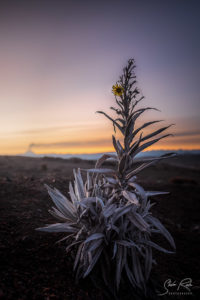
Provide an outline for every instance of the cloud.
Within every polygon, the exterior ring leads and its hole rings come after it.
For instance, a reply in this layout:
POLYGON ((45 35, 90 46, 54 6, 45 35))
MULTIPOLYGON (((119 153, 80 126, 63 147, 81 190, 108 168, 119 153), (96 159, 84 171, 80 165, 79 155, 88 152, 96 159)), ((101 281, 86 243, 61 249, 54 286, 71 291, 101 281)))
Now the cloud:
POLYGON ((177 132, 177 134, 175 131, 174 136, 178 136, 176 137, 181 136, 193 136, 200 135, 200 130, 196 130, 196 131, 181 132, 177 132))
POLYGON ((49 132, 62 130, 68 128, 74 128, 71 126, 67 126, 69 127, 63 126, 59 126, 61 127, 51 127, 45 128, 33 129, 29 129, 21 131, 16 132, 18 133, 23 134, 34 134, 49 132))
POLYGON ((71 122, 62 126, 54 126, 38 128, 33 128, 22 130, 11 132, 9 133, 14 134, 27 135, 36 134, 40 134, 52 132, 66 131, 81 130, 85 130, 87 129, 95 126, 95 128, 102 128, 102 122, 98 121, 91 121, 87 120, 89 121, 79 122, 74 122, 76 123, 71 122))
MULTIPOLYGON (((88 146, 86 147, 111 145, 111 138, 104 139, 102 138, 103 139, 93 140, 87 140, 77 141, 79 140, 71 141, 52 142, 50 143, 32 143, 28 146, 29 151, 36 148, 60 148, 75 147, 88 146)), ((199 141, 200 134, 200 130, 195 130, 197 131, 178 132, 174 132, 173 143, 181 143, 179 138, 176 142, 176 137, 183 137, 181 141, 185 144, 191 143, 191 141, 198 143, 199 141), (192 140, 190 138, 194 137, 192 140), (188 136, 188 141, 187 139, 188 136)), ((50 128, 49 128, 45 130, 50 130, 50 128)), ((58 127, 61 128, 65 128, 63 127, 58 127)), ((168 140, 164 141, 167 142, 167 141, 168 140)))
MULTIPOLYGON (((22 134, 38 134, 55 131, 68 130, 70 129, 71 130, 85 128, 83 127, 87 128, 89 125, 82 123, 78 124, 76 124, 63 126, 59 126, 43 128, 31 129, 24 130, 20 131, 18 131, 15 133, 22 134)), ((93 125, 92 123, 91 125, 93 125)))
POLYGON ((33 148, 54 148, 71 147, 89 146, 97 146, 110 145, 111 143, 111 139, 98 139, 100 140, 95 140, 77 141, 69 141, 50 143, 31 143, 28 148, 30 152, 33 148))

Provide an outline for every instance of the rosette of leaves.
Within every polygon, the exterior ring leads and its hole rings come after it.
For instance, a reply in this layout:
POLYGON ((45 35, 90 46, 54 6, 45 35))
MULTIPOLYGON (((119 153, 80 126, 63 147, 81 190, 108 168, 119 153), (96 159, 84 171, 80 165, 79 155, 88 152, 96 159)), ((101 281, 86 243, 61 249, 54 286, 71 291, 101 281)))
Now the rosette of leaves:
POLYGON ((145 291, 155 259, 152 254, 152 248, 167 253, 173 253, 173 251, 165 249, 154 242, 154 234, 160 234, 166 238, 173 250, 175 249, 175 244, 171 235, 158 219, 153 216, 151 212, 152 204, 150 200, 151 196, 166 194, 166 192, 152 191, 146 191, 138 184, 136 175, 145 168, 161 160, 176 155, 171 153, 155 158, 144 158, 138 159, 136 155, 168 135, 157 136, 170 126, 163 127, 147 135, 143 135, 143 129, 161 121, 157 120, 145 123, 141 127, 136 127, 137 120, 144 112, 156 108, 148 107, 137 109, 137 105, 143 98, 135 86, 136 82, 134 72, 135 62, 131 59, 123 70, 123 74, 118 82, 116 91, 121 87, 120 92, 115 94, 116 107, 110 107, 118 115, 114 118, 101 111, 97 112, 105 115, 113 124, 114 130, 118 129, 123 137, 123 143, 113 135, 113 145, 117 154, 104 154, 97 162, 95 168, 86 170, 87 177, 84 183, 80 170, 74 172, 74 184, 69 184, 69 197, 67 198, 58 191, 47 186, 48 191, 55 205, 49 212, 58 219, 59 223, 48 225, 37 230, 49 232, 62 232, 67 235, 61 240, 68 240, 67 252, 74 246, 76 253, 74 264, 77 279, 86 277, 97 267, 101 269, 99 274, 110 289, 118 290, 122 281, 128 279, 133 288, 145 291), (113 168, 102 168, 107 159, 112 159, 115 163, 113 168))

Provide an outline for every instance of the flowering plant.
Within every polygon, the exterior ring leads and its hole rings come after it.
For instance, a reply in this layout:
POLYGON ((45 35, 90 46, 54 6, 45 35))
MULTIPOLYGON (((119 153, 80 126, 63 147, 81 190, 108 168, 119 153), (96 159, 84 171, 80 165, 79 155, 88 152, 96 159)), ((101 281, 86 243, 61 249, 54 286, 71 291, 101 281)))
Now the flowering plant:
POLYGON ((163 127, 149 134, 143 136, 143 129, 161 120, 148 122, 137 128, 135 126, 137 120, 144 112, 156 108, 148 107, 137 109, 137 105, 144 97, 140 96, 140 92, 135 86, 136 82, 134 70, 135 66, 134 60, 130 59, 119 80, 113 87, 117 107, 110 107, 117 115, 115 119, 101 111, 97 112, 104 115, 113 123, 114 130, 118 129, 123 137, 123 143, 113 135, 113 144, 116 154, 104 154, 96 163, 95 168, 86 170, 74 170, 74 183, 69 183, 69 198, 65 197, 59 190, 47 187, 48 192, 55 205, 49 212, 61 222, 37 229, 48 232, 63 232, 67 235, 61 240, 68 240, 67 252, 74 246, 76 253, 74 264, 77 279, 84 278, 90 274, 93 269, 100 268, 103 279, 106 285, 117 292, 123 279, 128 279, 132 287, 145 292, 147 283, 155 260, 152 255, 153 248, 166 253, 174 253, 165 249, 153 241, 154 233, 163 235, 174 250, 176 246, 171 235, 158 219, 153 216, 151 212, 152 204, 150 200, 151 196, 165 194, 167 192, 146 191, 138 184, 136 175, 145 168, 163 159, 174 156, 173 152, 157 158, 137 158, 136 155, 148 147, 170 135, 168 134, 156 137, 170 126, 163 127), (102 168, 107 159, 111 159, 115 162, 113 168, 102 168), (86 172, 87 177, 85 183, 80 172, 86 172))

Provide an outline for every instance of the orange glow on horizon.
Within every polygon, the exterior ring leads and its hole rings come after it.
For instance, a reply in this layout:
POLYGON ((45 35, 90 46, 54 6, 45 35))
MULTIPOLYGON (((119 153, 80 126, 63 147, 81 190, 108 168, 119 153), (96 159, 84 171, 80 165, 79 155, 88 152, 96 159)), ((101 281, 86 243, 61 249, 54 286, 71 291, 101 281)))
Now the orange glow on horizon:
MULTIPOLYGON (((36 150, 32 151, 34 153, 39 155, 40 154, 87 154, 91 154, 109 152, 113 152, 115 151, 113 147, 111 146, 104 146, 100 147, 87 147, 71 148, 70 151, 66 151, 66 149, 65 148, 51 149, 53 150, 42 148, 40 150, 36 150)), ((200 150, 200 146, 196 144, 192 145, 193 144, 178 144, 176 145, 170 144, 163 147, 162 147, 158 145, 152 146, 146 149, 145 151, 160 150, 200 150)), ((14 149, 4 149, 4 152, 0 153, 0 155, 17 155, 25 153, 24 151, 20 151, 17 147, 17 149, 12 148, 14 149)))
MULTIPOLYGON (((23 154, 29 151, 31 151, 36 154, 90 154, 106 152, 113 152, 114 150, 112 143, 113 128, 106 123, 101 124, 93 123, 95 124, 90 124, 84 128, 80 126, 72 130, 68 128, 63 130, 47 131, 38 130, 35 134, 30 131, 20 134, 13 134, 12 136, 6 135, 1 139, 0 155, 14 155, 23 154)), ((181 133, 176 135, 174 131, 174 137, 168 137, 161 140, 145 150, 145 151, 158 150, 177 150, 181 149, 186 150, 200 150, 200 141, 199 134, 185 134, 181 133)), ((117 133, 116 137, 123 145, 123 141, 117 133)), ((148 130, 144 135, 149 134, 148 130)))

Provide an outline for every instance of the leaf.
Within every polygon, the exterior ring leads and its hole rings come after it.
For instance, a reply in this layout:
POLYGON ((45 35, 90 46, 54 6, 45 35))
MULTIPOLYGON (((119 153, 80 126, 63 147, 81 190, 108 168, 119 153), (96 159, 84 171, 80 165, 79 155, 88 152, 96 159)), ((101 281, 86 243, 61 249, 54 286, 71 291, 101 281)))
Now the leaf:
MULTIPOLYGON (((143 212, 141 212, 142 217, 144 218, 150 214, 151 214, 149 211, 151 207, 155 205, 155 203, 151 203, 150 201, 147 201, 147 199, 145 199, 143 207, 143 212)), ((151 231, 152 233, 152 230, 151 231)))
POLYGON ((104 206, 105 206, 103 200, 100 198, 96 196, 96 204, 98 204, 99 203, 102 209, 104 206))
POLYGON ((130 192, 126 190, 123 190, 122 193, 123 196, 129 201, 134 204, 138 206, 139 204, 139 202, 135 193, 130 192))
POLYGON ((74 238, 75 238, 76 241, 80 240, 80 238, 82 234, 85 230, 86 229, 85 226, 81 226, 81 229, 79 226, 80 229, 76 234, 74 238))
POLYGON ((117 183, 117 182, 114 178, 105 176, 106 181, 112 184, 112 185, 116 185, 117 183))
POLYGON ((104 188, 108 188, 112 189, 113 188, 113 184, 107 183, 106 182, 103 186, 104 188))
POLYGON ((137 148, 139 147, 142 137, 142 133, 141 133, 139 138, 131 147, 128 153, 130 155, 132 155, 137 148))
POLYGON ((81 253, 84 243, 81 243, 78 248, 75 259, 73 268, 74 272, 77 267, 78 263, 79 262, 81 253))
POLYGON ((92 256, 92 260, 83 276, 84 279, 89 273, 90 273, 97 262, 101 254, 104 247, 105 246, 100 246, 102 247, 99 247, 97 251, 93 257, 92 256))
POLYGON ((133 287, 135 287, 136 283, 135 279, 132 272, 131 271, 128 266, 128 263, 126 263, 125 266, 126 273, 129 280, 133 287))
POLYGON ((104 217, 107 218, 111 216, 114 212, 117 206, 115 205, 117 204, 110 204, 107 208, 106 206, 103 212, 104 217))
POLYGON ((141 141, 147 140, 148 139, 154 136, 159 134, 160 133, 164 131, 173 125, 175 124, 171 124, 171 125, 161 128, 152 133, 147 135, 143 137, 141 141))
POLYGON ((55 223, 57 224, 52 224, 44 227, 36 228, 37 231, 52 232, 66 232, 73 233, 77 232, 77 228, 72 227, 69 225, 65 223, 55 223))
POLYGON ((115 137, 113 136, 115 135, 112 135, 112 139, 113 145, 115 149, 115 150, 117 153, 119 157, 123 154, 124 151, 122 146, 121 145, 119 141, 116 141, 115 137))
POLYGON ((113 223, 114 223, 122 216, 127 213, 132 211, 133 206, 132 202, 131 204, 118 208, 115 210, 115 215, 113 217, 113 223))
POLYGON ((125 122, 122 118, 118 118, 114 120, 117 121, 121 122, 123 128, 125 126, 125 122))
POLYGON ((137 178, 138 177, 134 176, 132 177, 128 180, 128 184, 129 183, 135 182, 135 181, 137 178))
POLYGON ((68 252, 70 248, 71 248, 75 245, 79 244, 83 241, 81 240, 74 242, 70 244, 66 247, 66 252, 68 252))
POLYGON ((67 236, 57 241, 56 244, 57 244, 65 240, 66 241, 68 239, 73 237, 74 235, 74 233, 70 234, 67 236))
POLYGON ((106 160, 111 158, 116 160, 117 158, 117 156, 113 154, 103 154, 97 161, 95 167, 95 168, 99 168, 106 160))
POLYGON ((133 216, 129 216, 130 221, 139 229, 142 231, 146 231, 149 230, 149 226, 146 222, 141 215, 136 212, 135 212, 131 215, 133 216))
POLYGON ((169 194, 169 192, 155 191, 146 191, 146 196, 148 197, 160 195, 165 195, 169 194))
POLYGON ((89 172, 87 172, 87 191, 88 195, 86 196, 89 196, 89 192, 92 187, 92 180, 89 172))
POLYGON ((112 121, 115 126, 119 129, 122 134, 123 134, 124 130, 123 131, 123 127, 122 127, 113 119, 108 115, 102 111, 98 111, 96 112, 104 115, 108 118, 108 119, 112 121))
POLYGON ((141 162, 145 162, 137 168, 132 171, 128 174, 127 174, 126 178, 128 178, 128 179, 137 174, 144 169, 161 160, 167 158, 172 157, 177 155, 174 153, 169 153, 169 155, 159 156, 161 157, 156 158, 142 159, 139 161, 138 162, 136 158, 133 162, 135 161, 136 163, 141 162))
POLYGON ((125 171, 126 165, 127 155, 125 152, 120 159, 118 167, 118 172, 122 174, 123 174, 124 169, 125 171))
POLYGON ((123 112, 123 108, 124 109, 121 101, 118 101, 116 97, 115 98, 116 102, 119 106, 121 108, 121 112, 123 112))
POLYGON ((136 245, 133 241, 121 240, 116 240, 115 242, 119 245, 121 245, 127 247, 136 247, 137 248, 138 247, 137 244, 136 245))
POLYGON ((107 174, 115 174, 115 170, 106 168, 100 168, 98 169, 82 169, 82 171, 85 171, 91 173, 107 174))
POLYGON ((143 150, 147 148, 160 140, 166 137, 171 136, 172 136, 172 134, 169 134, 165 135, 161 137, 145 143, 142 145, 135 151, 134 156, 143 150))
POLYGON ((123 250, 122 246, 119 245, 117 251, 116 262, 117 260, 116 269, 116 284, 117 290, 119 289, 120 279, 121 281, 122 266, 122 262, 123 250))
POLYGON ((69 193, 73 204, 74 202, 74 205, 77 201, 77 199, 75 195, 74 190, 70 181, 69 186, 69 193))
POLYGON ((60 212, 68 218, 74 220, 76 220, 76 211, 74 207, 70 201, 56 189, 53 189, 49 187, 49 186, 45 184, 45 186, 47 189, 50 196, 54 203, 57 207, 60 212))
POLYGON ((160 111, 160 110, 154 107, 148 107, 144 108, 141 108, 135 111, 134 110, 134 114, 136 114, 140 113, 140 114, 148 110, 153 110, 161 112, 160 111))
POLYGON ((79 168, 77 172, 74 170, 73 169, 75 181, 75 186, 77 194, 77 196, 79 200, 79 202, 82 198, 86 197, 85 192, 85 191, 82 178, 80 173, 80 169, 79 168))
POLYGON ((140 166, 132 171, 126 175, 126 179, 130 179, 133 175, 134 176, 140 172, 147 167, 148 167, 156 162, 154 161, 150 161, 152 162, 145 163, 140 166))
POLYGON ((147 108, 142 108, 135 111, 131 114, 129 118, 132 120, 133 124, 135 123, 135 122, 141 114, 148 110, 154 110, 159 111, 158 109, 151 107, 145 107, 147 108))
POLYGON ((106 236, 104 234, 100 233, 95 233, 93 234, 86 239, 84 243, 88 243, 88 242, 98 239, 103 238, 106 236))
POLYGON ((146 256, 145 257, 145 275, 147 281, 149 278, 152 267, 152 251, 151 247, 145 247, 146 256))
POLYGON ((113 260, 116 255, 117 251, 117 245, 115 241, 114 243, 113 250, 113 254, 112 258, 113 260))
POLYGON ((119 149, 121 154, 125 153, 124 152, 124 150, 119 140, 117 140, 117 145, 119 149))
POLYGON ((132 132, 134 128, 135 120, 134 118, 130 118, 126 127, 125 128, 125 137, 128 137, 132 132))
POLYGON ((142 199, 146 199, 147 197, 146 198, 146 193, 144 189, 138 184, 134 182, 128 182, 128 185, 136 189, 137 192, 141 195, 142 199))
POLYGON ((122 112, 118 109, 114 107, 110 107, 110 109, 115 111, 118 115, 122 115, 122 112))
POLYGON ((140 99, 136 100, 133 106, 133 110, 137 104, 145 98, 143 95, 140 99))
POLYGON ((149 226, 145 221, 143 217, 139 214, 135 213, 133 218, 132 221, 136 226, 137 227, 142 231, 146 231, 149 230, 149 226))
POLYGON ((98 240, 93 240, 87 251, 91 252, 95 250, 102 244, 103 240, 104 239, 96 239, 98 240))
POLYGON ((176 246, 173 238, 169 232, 158 219, 153 217, 154 216, 149 216, 148 219, 156 228, 160 230, 160 231, 168 241, 175 250, 176 248, 176 246))
POLYGON ((49 210, 49 213, 54 216, 54 217, 58 219, 67 222, 65 221, 70 221, 68 222, 72 221, 69 219, 58 210, 54 207, 52 207, 52 210, 49 210))
POLYGON ((118 235, 120 231, 119 227, 116 226, 112 224, 111 226, 111 230, 112 228, 118 235))
POLYGON ((118 148, 116 140, 114 135, 112 135, 112 139, 113 145, 115 149, 115 150, 120 157, 120 153, 121 154, 119 149, 118 148))
POLYGON ((157 121, 153 121, 145 123, 140 127, 134 131, 133 136, 133 137, 136 136, 137 133, 141 130, 155 123, 161 122, 164 120, 155 120, 157 121))
POLYGON ((145 242, 146 244, 160 251, 165 253, 172 254, 175 252, 171 251, 165 249, 153 242, 149 240, 145 242))
POLYGON ((136 250, 133 248, 131 248, 132 266, 133 264, 132 269, 134 273, 135 281, 136 281, 138 286, 140 286, 141 283, 145 281, 144 280, 141 268, 140 263, 136 250))
POLYGON ((148 157, 138 158, 134 158, 133 162, 131 163, 135 164, 138 163, 142 163, 150 161, 159 161, 163 159, 171 158, 177 156, 177 154, 172 152, 171 153, 167 153, 163 155, 162 155, 159 157, 148 157))
MULTIPOLYGON (((95 205, 93 204, 97 204, 97 200, 99 202, 102 201, 99 197, 98 200, 97 197, 88 197, 83 199, 82 199, 80 203, 81 207, 82 207, 87 211, 85 212, 89 212, 89 210, 92 214, 91 213, 91 218, 97 218, 98 216, 97 212, 95 208, 95 205)), ((81 213, 80 218, 85 214, 82 215, 81 213)), ((101 204, 102 206, 102 203, 101 204)))

